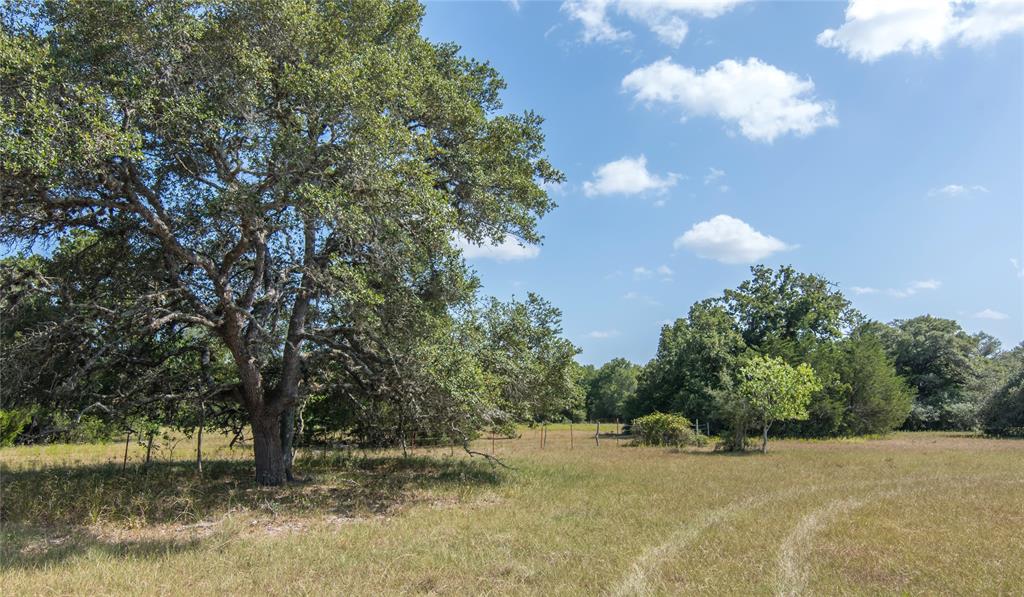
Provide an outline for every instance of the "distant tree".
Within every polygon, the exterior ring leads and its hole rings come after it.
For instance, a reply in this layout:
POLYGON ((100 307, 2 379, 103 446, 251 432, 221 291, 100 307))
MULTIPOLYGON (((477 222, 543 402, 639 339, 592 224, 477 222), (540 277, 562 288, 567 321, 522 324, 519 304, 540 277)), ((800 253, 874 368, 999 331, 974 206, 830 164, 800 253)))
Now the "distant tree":
POLYGON ((588 418, 592 420, 606 420, 625 417, 625 408, 629 402, 635 399, 637 384, 637 377, 641 369, 639 366, 623 358, 615 358, 601 366, 594 373, 587 390, 588 418))
POLYGON ((894 321, 889 327, 880 329, 880 334, 899 374, 918 392, 914 405, 906 424, 910 429, 969 429, 975 426, 975 413, 978 405, 966 390, 976 376, 975 364, 979 353, 978 338, 967 334, 956 321, 926 315, 911 319, 894 321))
MULTIPOLYGON (((129 303, 108 314, 104 330, 124 330, 117 334, 95 333, 90 358, 114 338, 170 340, 199 330, 231 355, 233 388, 219 397, 241 409, 252 430, 257 482, 280 485, 290 474, 291 421, 310 384, 309 364, 332 359, 341 382, 377 396, 405 396, 411 403, 427 400, 403 368, 436 369, 441 360, 416 360, 454 338, 448 312, 473 301, 476 286, 452 240, 458 236, 472 243, 540 241, 534 223, 553 206, 542 184, 563 179, 545 158, 540 117, 503 111, 499 95, 505 83, 490 66, 460 56, 457 46, 431 43, 419 33, 423 7, 411 0, 376 2, 253 2, 116 0, 109 2, 17 2, 0 8, 0 242, 31 248, 85 230, 112 246, 106 277, 80 282, 130 285, 129 303), (423 337, 445 341, 424 346, 423 337)), ((459 407, 489 412, 498 406, 464 395, 459 407)), ((26 273, 19 280, 45 293, 40 277, 26 273)), ((427 386, 435 398, 445 386, 427 386)), ((99 312, 103 303, 79 307, 99 312)))
POLYGON ((723 376, 730 375, 735 371, 737 359, 747 348, 732 318, 724 308, 712 299, 693 304, 687 317, 678 319, 673 323, 662 327, 656 356, 643 369, 638 378, 637 398, 626 410, 630 418, 654 412, 680 412, 692 419, 707 421, 716 416, 714 392, 721 387, 723 376))
POLYGON ((840 343, 842 358, 839 368, 839 377, 844 386, 840 395, 845 404, 845 413, 842 420, 841 432, 846 435, 857 435, 885 433, 902 426, 910 412, 915 394, 913 388, 897 374, 880 338, 869 331, 858 331, 840 343))
POLYGON ((1004 385, 981 406, 979 414, 982 427, 987 434, 1005 436, 1024 437, 1024 367, 1020 367, 1007 381, 1004 385))
POLYGON ((975 383, 970 386, 969 391, 980 404, 978 415, 980 425, 985 432, 994 435, 1011 435, 1024 437, 1024 342, 1011 350, 992 353, 976 365, 980 372, 975 383))
POLYGON ((581 350, 561 335, 561 311, 537 295, 529 293, 525 301, 512 301, 503 303, 493 298, 475 318, 475 324, 480 330, 476 354, 484 370, 492 375, 499 381, 502 410, 510 415, 506 425, 519 420, 543 422, 573 419, 577 412, 584 408, 584 388, 581 382, 582 372, 573 359, 581 350))
POLYGON ((820 276, 798 272, 790 266, 782 266, 777 270, 761 265, 751 267, 752 278, 741 283, 736 289, 727 289, 719 302, 734 319, 746 345, 764 354, 779 356, 791 361, 802 359, 818 342, 837 339, 859 322, 861 316, 851 307, 849 302, 831 282, 820 276))
POLYGON ((767 452, 768 434, 771 425, 777 421, 806 419, 808 415, 807 406, 813 393, 822 388, 812 368, 805 363, 793 368, 780 358, 758 356, 750 360, 740 371, 740 382, 736 390, 748 409, 752 420, 761 428, 762 441, 761 452, 767 452))

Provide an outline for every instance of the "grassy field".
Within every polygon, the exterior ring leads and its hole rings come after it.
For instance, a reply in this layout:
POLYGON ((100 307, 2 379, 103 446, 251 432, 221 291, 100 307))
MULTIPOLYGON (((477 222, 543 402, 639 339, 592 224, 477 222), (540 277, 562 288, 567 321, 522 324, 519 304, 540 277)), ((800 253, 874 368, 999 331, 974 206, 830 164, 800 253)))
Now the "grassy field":
MULTIPOLYGON (((299 470, 312 481, 276 490, 252 486, 248 449, 229 449, 222 438, 212 441, 204 476, 194 474, 188 442, 160 451, 148 470, 138 465, 142 450, 133 446, 127 472, 121 473, 123 444, 0 449, 3 497, 0 584, 5 594, 194 594, 198 592, 350 595, 409 594, 881 594, 1024 594, 1024 442, 942 434, 901 434, 874 440, 773 442, 770 454, 741 455, 631 447, 606 437, 595 446, 592 428, 575 427, 572 450, 567 428, 550 428, 543 450, 537 430, 524 429, 519 439, 494 441, 495 452, 513 471, 447 449, 417 450, 407 459, 395 454, 334 451, 300 453, 299 470)), ((490 454, 492 442, 483 439, 474 448, 490 454)))

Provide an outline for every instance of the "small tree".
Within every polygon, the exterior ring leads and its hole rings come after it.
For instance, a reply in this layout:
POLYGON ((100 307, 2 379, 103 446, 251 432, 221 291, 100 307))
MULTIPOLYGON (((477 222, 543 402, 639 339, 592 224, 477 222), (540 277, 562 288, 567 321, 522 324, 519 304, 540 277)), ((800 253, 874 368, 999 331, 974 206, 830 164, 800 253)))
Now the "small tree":
POLYGON ((768 430, 773 422, 784 420, 806 420, 808 416, 807 406, 813 393, 821 389, 821 385, 812 368, 805 363, 795 368, 789 365, 781 358, 757 356, 741 369, 741 381, 738 392, 751 411, 754 419, 760 422, 762 433, 762 452, 767 453, 768 430))

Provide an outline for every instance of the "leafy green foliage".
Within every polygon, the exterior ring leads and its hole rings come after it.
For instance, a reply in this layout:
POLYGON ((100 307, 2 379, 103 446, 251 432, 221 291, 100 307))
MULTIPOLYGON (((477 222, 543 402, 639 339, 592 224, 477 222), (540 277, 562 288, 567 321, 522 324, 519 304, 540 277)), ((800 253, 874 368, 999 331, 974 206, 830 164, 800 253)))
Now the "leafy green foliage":
POLYGON ((1002 360, 1006 363, 1006 367, 1012 369, 1005 382, 1000 388, 985 400, 980 409, 979 414, 980 423, 986 433, 994 435, 1024 437, 1024 345, 1020 345, 1012 352, 1006 354, 1002 360))
POLYGON ((733 318, 747 345, 788 359, 802 354, 817 341, 826 341, 838 338, 861 317, 851 307, 849 301, 826 279, 817 275, 798 272, 788 265, 775 270, 762 265, 751 267, 752 278, 741 283, 736 289, 726 289, 720 302, 733 318))
POLYGON ((724 379, 735 371, 737 360, 746 347, 734 321, 723 307, 708 299, 691 306, 688 317, 678 319, 671 325, 663 326, 656 356, 643 369, 639 377, 636 401, 626 406, 627 415, 633 417, 656 411, 679 411, 699 420, 706 421, 715 418, 714 391, 720 387, 724 379))
POLYGON ((808 415, 807 410, 811 395, 821 387, 811 367, 805 363, 793 368, 780 358, 757 356, 740 369, 741 382, 737 390, 745 399, 757 417, 767 422, 806 419, 808 415))
POLYGON ((700 301, 691 307, 688 316, 663 327, 656 356, 643 369, 639 377, 636 401, 627 404, 627 412, 634 417, 658 410, 683 412, 686 416, 711 423, 716 429, 728 428, 729 445, 738 448, 745 444, 745 432, 756 423, 747 403, 736 393, 741 366, 757 355, 779 358, 792 365, 809 364, 814 370, 821 387, 812 393, 806 405, 807 417, 782 421, 776 429, 783 434, 820 437, 851 434, 884 432, 904 422, 909 392, 901 383, 883 349, 883 343, 858 332, 862 317, 826 279, 784 267, 776 270, 761 266, 751 268, 752 277, 719 298, 700 301))
POLYGON ((808 408, 812 394, 823 388, 811 367, 805 363, 793 368, 780 358, 757 355, 741 368, 737 393, 742 400, 749 414, 750 420, 758 424, 762 431, 762 451, 767 451, 768 432, 772 424, 777 421, 794 420, 803 420, 808 418, 808 408))
POLYGON ((29 424, 32 418, 32 409, 15 409, 0 409, 0 447, 5 447, 12 446, 25 427, 29 424))
POLYGON ((592 373, 586 385, 587 420, 611 420, 625 418, 625 409, 629 402, 635 399, 637 384, 637 378, 641 368, 626 359, 616 358, 603 365, 592 373))
POLYGON ((694 431, 692 423, 681 415, 656 412, 633 420, 631 430, 638 444, 650 446, 669 446, 678 447, 703 444, 702 437, 694 431))
POLYGON ((881 335, 892 358, 897 372, 917 391, 917 396, 906 426, 912 429, 973 429, 978 401, 968 393, 968 387, 975 378, 979 339, 968 335, 956 321, 926 315, 906 320, 897 320, 890 326, 881 330, 881 335))
POLYGON ((494 374, 526 373, 526 387, 541 391, 529 400, 530 417, 546 420, 565 410, 559 391, 572 388, 565 343, 530 344, 534 359, 522 369, 473 363, 455 314, 476 302, 477 283, 452 240, 538 243, 536 221, 554 207, 543 185, 564 178, 546 159, 539 115, 503 111, 500 95, 505 83, 491 66, 462 56, 455 45, 431 43, 420 35, 421 4, 411 0, 376 2, 152 2, 117 0, 110 2, 19 2, 0 17, 0 242, 26 247, 62 243, 86 230, 90 237, 89 267, 63 269, 56 284, 33 263, 8 279, 31 304, 3 351, 23 345, 54 357, 37 377, 19 365, 18 394, 30 402, 39 388, 67 388, 40 398, 66 412, 100 399, 121 416, 190 417, 216 404, 224 425, 252 425, 258 480, 276 485, 285 479, 293 414, 311 396, 350 401, 363 420, 385 420, 388 434, 413 426, 442 427, 466 436, 488 421, 509 418, 503 408, 522 401, 494 374))
POLYGON ((868 331, 858 331, 839 345, 843 355, 839 365, 839 376, 844 387, 840 397, 846 402, 848 415, 843 418, 840 430, 843 435, 864 435, 885 433, 900 427, 907 418, 914 399, 915 392, 904 379, 897 374, 880 338, 868 331))

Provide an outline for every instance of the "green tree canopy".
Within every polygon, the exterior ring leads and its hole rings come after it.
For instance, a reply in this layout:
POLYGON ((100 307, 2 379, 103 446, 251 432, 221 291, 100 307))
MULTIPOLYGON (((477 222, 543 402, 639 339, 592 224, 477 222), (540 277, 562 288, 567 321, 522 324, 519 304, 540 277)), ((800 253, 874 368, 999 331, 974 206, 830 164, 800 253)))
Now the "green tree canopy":
POLYGON ((805 363, 792 367, 780 358, 759 356, 758 355, 740 369, 740 382, 736 390, 744 401, 753 419, 760 425, 762 432, 762 451, 767 452, 768 433, 770 426, 777 421, 806 419, 808 415, 807 407, 812 394, 822 388, 810 366, 805 363))
POLYGON ((975 379, 979 339, 966 333, 956 321, 927 315, 905 320, 897 320, 880 332, 897 370, 918 393, 907 425, 912 428, 935 429, 968 428, 974 426, 974 415, 977 405, 967 392, 968 385, 975 379))
POLYGON ((642 368, 624 358, 615 358, 598 368, 593 375, 588 386, 586 399, 588 410, 588 418, 592 420, 607 420, 623 418, 629 402, 635 399, 637 384, 637 376, 642 368))
MULTIPOLYGON (((457 235, 471 242, 539 241, 534 222, 554 206, 541 185, 563 178, 546 160, 538 115, 501 113, 502 78, 490 66, 461 56, 456 46, 430 43, 420 35, 421 5, 409 0, 338 2, 273 1, 253 3, 188 0, 155 3, 129 0, 18 3, 26 10, 3 9, 0 58, 0 242, 31 247, 86 230, 111 249, 110 284, 123 286, 132 306, 111 327, 131 326, 131 338, 180 336, 192 329, 202 330, 230 354, 236 399, 253 430, 258 482, 280 484, 289 472, 281 426, 307 389, 304 373, 309 363, 331 358, 347 383, 377 394, 407 391, 412 385, 394 372, 423 353, 419 338, 451 337, 450 309, 473 301, 475 285, 452 242, 457 235), (127 256, 148 255, 145 266, 126 272, 114 262, 127 256)), ((24 274, 19 280, 31 286, 39 278, 24 274)), ((473 408, 486 410, 496 405, 475 401, 473 408)))

